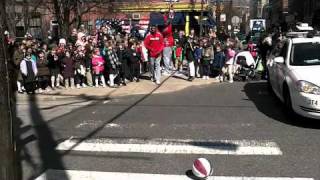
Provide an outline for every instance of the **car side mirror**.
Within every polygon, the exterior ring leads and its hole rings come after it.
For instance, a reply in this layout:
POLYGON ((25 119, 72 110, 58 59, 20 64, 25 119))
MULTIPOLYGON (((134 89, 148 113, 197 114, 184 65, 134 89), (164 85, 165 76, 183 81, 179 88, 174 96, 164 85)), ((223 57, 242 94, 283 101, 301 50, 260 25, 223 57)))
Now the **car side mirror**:
POLYGON ((279 56, 281 57, 276 57, 274 58, 274 62, 281 64, 283 64, 285 62, 283 57, 279 56))

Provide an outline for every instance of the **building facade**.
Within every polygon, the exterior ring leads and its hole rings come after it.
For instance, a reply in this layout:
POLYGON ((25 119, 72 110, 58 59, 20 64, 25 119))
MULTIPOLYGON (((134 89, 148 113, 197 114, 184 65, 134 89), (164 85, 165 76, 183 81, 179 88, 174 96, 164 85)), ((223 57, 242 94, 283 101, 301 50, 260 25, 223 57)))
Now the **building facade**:
MULTIPOLYGON (((183 21, 179 22, 180 28, 186 29, 188 32, 189 26, 199 25, 199 20, 202 10, 205 16, 208 11, 208 0, 104 0, 95 6, 89 7, 93 4, 91 1, 83 1, 77 11, 71 13, 71 19, 75 18, 77 12, 81 10, 81 21, 91 33, 94 33, 97 26, 104 20, 110 20, 115 19, 121 22, 124 29, 128 31, 133 26, 138 25, 142 28, 147 28, 150 21, 150 13, 163 13, 168 12, 171 4, 173 4, 173 8, 175 13, 179 14, 183 21)), ((17 0, 14 5, 16 21, 15 33, 17 37, 23 37, 26 32, 27 31, 39 39, 45 38, 50 33, 57 33, 59 28, 56 16, 54 12, 52 0, 41 1, 41 4, 32 3, 26 4, 21 0, 17 0), (28 21, 26 20, 26 6, 28 9, 28 21)), ((74 22, 70 29, 77 26, 74 22)))
POLYGON ((270 24, 276 26, 280 26, 284 28, 284 30, 286 30, 291 27, 289 26, 293 26, 298 22, 302 22, 307 23, 315 27, 319 28, 320 26, 320 1, 318 0, 269 0, 269 6, 270 24))

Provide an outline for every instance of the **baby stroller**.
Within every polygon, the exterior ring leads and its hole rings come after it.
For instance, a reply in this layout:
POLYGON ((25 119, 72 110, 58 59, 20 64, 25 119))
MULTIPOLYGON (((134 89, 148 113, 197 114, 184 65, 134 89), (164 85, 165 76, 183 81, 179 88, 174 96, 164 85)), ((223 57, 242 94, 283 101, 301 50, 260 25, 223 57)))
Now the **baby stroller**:
MULTIPOLYGON (((243 52, 239 52, 235 57, 235 64, 234 62, 235 68, 235 78, 239 80, 245 81, 249 79, 255 79, 257 74, 257 70, 256 72, 258 61, 257 63, 250 51, 241 51, 243 52)), ((258 59, 260 58, 255 58, 258 59)))

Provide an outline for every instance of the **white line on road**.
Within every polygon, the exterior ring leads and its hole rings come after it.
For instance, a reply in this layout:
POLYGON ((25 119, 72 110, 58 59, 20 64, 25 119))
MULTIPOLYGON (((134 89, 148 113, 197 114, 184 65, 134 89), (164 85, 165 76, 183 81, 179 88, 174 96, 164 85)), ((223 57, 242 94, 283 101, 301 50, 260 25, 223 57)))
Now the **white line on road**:
POLYGON ((166 139, 154 139, 150 140, 132 139, 115 140, 111 139, 95 139, 87 140, 80 142, 78 140, 71 139, 64 141, 57 146, 57 150, 68 151, 68 150, 77 151, 100 152, 110 152, 143 153, 172 154, 207 154, 211 155, 215 154, 222 155, 282 155, 282 152, 278 146, 275 142, 265 141, 250 141, 246 140, 236 141, 231 140, 215 141, 210 140, 208 141, 198 140, 200 141, 192 140, 166 139))
MULTIPOLYGON (((87 171, 64 170, 63 170, 49 170, 35 180, 193 180, 185 175, 174 175, 154 174, 150 174, 128 173, 107 172, 87 171)), ((315 180, 312 178, 299 178, 277 177, 244 177, 212 176, 206 180, 315 180)))

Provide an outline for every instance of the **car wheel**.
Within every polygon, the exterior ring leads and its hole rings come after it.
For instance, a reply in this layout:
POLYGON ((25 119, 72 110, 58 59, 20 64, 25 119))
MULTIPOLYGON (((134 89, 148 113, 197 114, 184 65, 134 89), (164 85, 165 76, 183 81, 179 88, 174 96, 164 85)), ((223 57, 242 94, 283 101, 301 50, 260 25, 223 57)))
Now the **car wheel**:
POLYGON ((241 77, 243 82, 247 81, 248 77, 247 76, 243 76, 241 77))

